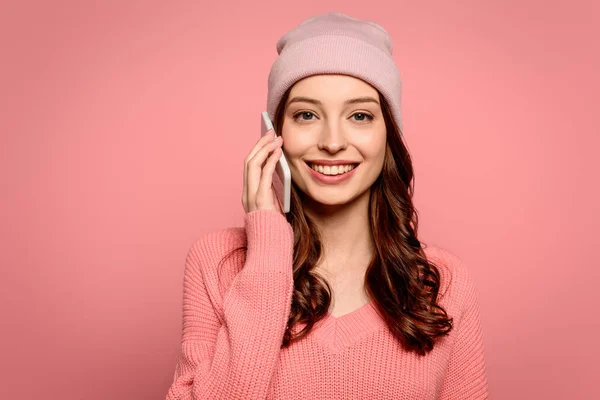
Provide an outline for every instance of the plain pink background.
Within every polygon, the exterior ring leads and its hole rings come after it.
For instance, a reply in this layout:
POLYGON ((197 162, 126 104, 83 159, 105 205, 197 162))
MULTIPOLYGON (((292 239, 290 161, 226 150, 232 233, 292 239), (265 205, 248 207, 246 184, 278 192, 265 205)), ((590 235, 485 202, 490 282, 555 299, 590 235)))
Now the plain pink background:
POLYGON ((453 250, 471 267, 479 290, 491 397, 497 399, 599 399, 598 291, 599 165, 598 2, 512 1, 495 2, 469 1, 435 2, 395 1, 237 2, 63 1, 16 1, 0 5, 0 107, 2 142, 0 147, 1 207, 1 284, 0 399, 163 399, 172 380, 181 332, 182 281, 185 255, 190 245, 205 232, 244 224, 241 200, 243 159, 259 137, 259 113, 266 108, 267 74, 276 56, 275 41, 309 15, 333 10, 382 23, 394 40, 394 57, 402 74, 405 135, 414 161, 421 241, 453 250))

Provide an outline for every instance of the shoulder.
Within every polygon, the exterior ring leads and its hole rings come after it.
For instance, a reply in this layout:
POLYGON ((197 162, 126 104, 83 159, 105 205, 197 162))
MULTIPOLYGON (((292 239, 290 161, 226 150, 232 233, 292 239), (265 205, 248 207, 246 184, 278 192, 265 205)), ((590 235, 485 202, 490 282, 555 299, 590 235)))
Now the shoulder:
POLYGON ((206 233, 199 237, 192 245, 190 249, 189 254, 194 257, 199 261, 210 262, 218 261, 237 248, 246 246, 246 235, 243 227, 228 227, 206 233))
POLYGON ((247 238, 243 227, 229 227, 209 232, 204 234, 194 241, 188 252, 187 258, 188 264, 195 266, 198 270, 205 277, 212 275, 217 267, 223 264, 228 265, 227 259, 238 250, 245 248, 247 244, 247 238))
POLYGON ((246 234, 243 227, 230 227, 205 233, 193 242, 188 251, 185 265, 184 278, 190 285, 202 285, 216 307, 220 309, 223 294, 243 266, 245 258, 247 242, 246 234))
POLYGON ((440 274, 440 302, 455 310, 457 312, 461 313, 476 294, 476 287, 474 277, 471 269, 461 258, 451 251, 442 247, 430 245, 424 248, 427 259, 437 267, 440 274))
POLYGON ((440 275, 447 280, 452 280, 456 279, 462 282, 470 276, 470 270, 460 257, 451 251, 442 247, 429 245, 423 249, 428 260, 431 261, 440 269, 440 275))

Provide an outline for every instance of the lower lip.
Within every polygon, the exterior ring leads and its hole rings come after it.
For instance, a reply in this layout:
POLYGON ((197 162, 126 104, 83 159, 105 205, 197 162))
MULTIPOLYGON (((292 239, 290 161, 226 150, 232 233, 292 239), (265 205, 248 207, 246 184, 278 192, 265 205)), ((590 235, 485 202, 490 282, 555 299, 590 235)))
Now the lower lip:
POLYGON ((360 164, 355 166, 353 169, 348 172, 342 174, 334 175, 325 175, 318 172, 313 169, 306 162, 305 164, 309 171, 314 178, 319 181, 325 183, 330 184, 334 184, 342 182, 348 180, 354 173, 360 164))

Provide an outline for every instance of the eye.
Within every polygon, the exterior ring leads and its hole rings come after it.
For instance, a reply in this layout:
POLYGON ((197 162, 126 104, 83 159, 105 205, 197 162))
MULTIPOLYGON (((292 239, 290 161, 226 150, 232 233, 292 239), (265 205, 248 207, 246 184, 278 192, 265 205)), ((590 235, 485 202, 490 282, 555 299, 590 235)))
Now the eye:
MULTIPOLYGON (((293 119, 296 120, 297 120, 299 116, 304 115, 313 115, 313 116, 315 115, 311 112, 305 111, 301 111, 303 112, 299 112, 293 115, 293 119)), ((308 119, 304 119, 302 120, 306 120, 308 119)), ((308 120, 310 120, 309 118, 308 120)))
MULTIPOLYGON (((369 122, 373 120, 375 118, 369 114, 360 112, 359 112, 352 115, 353 117, 358 115, 360 116, 364 116, 369 122)), ((356 121, 364 121, 366 120, 361 118, 356 121)))
MULTIPOLYGON (((373 116, 367 113, 359 112, 354 114, 353 113, 352 117, 357 116, 361 116, 364 118, 355 119, 355 121, 367 121, 367 123, 373 120, 374 118, 373 116)), ((311 112, 307 111, 302 111, 293 115, 293 119, 297 121, 300 116, 313 116, 315 115, 311 112)), ((307 121, 312 120, 312 118, 308 119, 303 119, 301 120, 307 121)))

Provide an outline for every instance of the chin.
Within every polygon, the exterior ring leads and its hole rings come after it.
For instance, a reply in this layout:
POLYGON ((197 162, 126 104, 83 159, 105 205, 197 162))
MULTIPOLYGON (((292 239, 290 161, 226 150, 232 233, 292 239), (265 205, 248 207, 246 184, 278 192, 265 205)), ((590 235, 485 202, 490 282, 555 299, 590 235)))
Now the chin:
POLYGON ((315 202, 322 205, 327 206, 342 206, 352 202, 353 200, 357 198, 356 194, 350 194, 350 192, 344 193, 332 193, 329 195, 322 190, 317 189, 315 194, 309 193, 309 197, 315 202))

